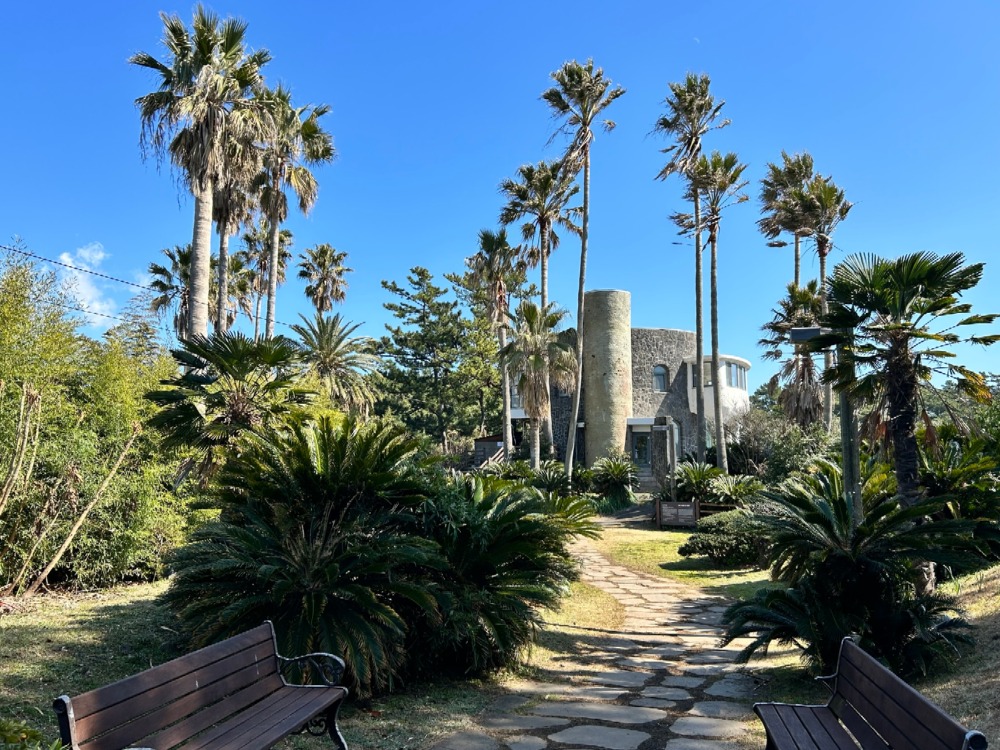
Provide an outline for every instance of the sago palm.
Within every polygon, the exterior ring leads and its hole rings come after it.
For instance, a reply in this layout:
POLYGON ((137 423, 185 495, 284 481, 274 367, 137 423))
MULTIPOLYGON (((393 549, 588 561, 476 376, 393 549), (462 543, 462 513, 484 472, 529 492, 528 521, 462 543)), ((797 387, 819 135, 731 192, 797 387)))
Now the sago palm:
POLYGON ((159 14, 164 28, 163 42, 170 56, 163 62, 143 51, 130 57, 129 63, 154 71, 158 78, 157 90, 136 99, 142 124, 141 143, 144 153, 150 150, 159 157, 168 152, 173 164, 183 171, 195 200, 195 212, 192 251, 189 328, 185 336, 206 335, 209 316, 211 233, 214 185, 225 176, 227 166, 226 149, 238 140, 248 142, 260 134, 261 113, 252 100, 252 94, 262 86, 261 67, 271 59, 266 49, 250 53, 245 48, 246 22, 229 17, 225 21, 198 4, 190 31, 177 15, 159 14))
POLYGON ((671 93, 665 101, 667 112, 656 120, 653 132, 663 134, 675 142, 662 151, 671 156, 656 178, 663 180, 677 173, 686 181, 693 205, 690 229, 681 228, 694 234, 695 276, 696 365, 693 369, 696 398, 697 440, 696 448, 698 461, 704 461, 707 435, 704 396, 703 307, 701 194, 696 190, 691 190, 691 174, 701 155, 703 136, 714 129, 721 129, 730 123, 729 119, 716 123, 725 101, 716 102, 710 91, 710 78, 706 75, 699 76, 689 73, 683 83, 669 83, 671 93))
MULTIPOLYGON (((602 68, 595 68, 591 58, 584 65, 570 60, 550 75, 557 85, 544 91, 541 98, 551 107, 554 118, 565 118, 558 132, 568 133, 572 139, 565 160, 572 164, 581 164, 583 173, 583 200, 582 207, 580 269, 579 275, 576 326, 577 331, 575 388, 570 417, 570 426, 577 422, 581 404, 582 388, 585 285, 589 236, 591 148, 594 137, 593 129, 599 124, 608 132, 616 126, 613 120, 600 119, 605 109, 627 92, 622 86, 612 86, 610 79, 605 79, 602 68)), ((568 431, 565 459, 566 474, 572 477, 577 430, 571 427, 568 431)))

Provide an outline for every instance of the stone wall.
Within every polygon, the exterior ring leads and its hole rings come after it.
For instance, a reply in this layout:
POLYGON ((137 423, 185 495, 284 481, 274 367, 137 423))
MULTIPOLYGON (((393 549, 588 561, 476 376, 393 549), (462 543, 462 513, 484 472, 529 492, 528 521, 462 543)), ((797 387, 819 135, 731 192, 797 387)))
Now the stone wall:
POLYGON ((663 328, 632 328, 631 333, 633 415, 637 417, 672 417, 680 431, 680 457, 696 448, 696 416, 690 412, 688 401, 688 367, 682 363, 685 357, 694 357, 697 338, 694 332, 663 328), (666 393, 654 391, 653 368, 658 365, 666 366, 668 380, 666 393))
POLYGON ((586 460, 589 466, 598 458, 626 449, 627 420, 632 414, 632 365, 630 292, 618 290, 596 290, 586 292, 583 345, 583 383, 588 398, 583 403, 586 460))

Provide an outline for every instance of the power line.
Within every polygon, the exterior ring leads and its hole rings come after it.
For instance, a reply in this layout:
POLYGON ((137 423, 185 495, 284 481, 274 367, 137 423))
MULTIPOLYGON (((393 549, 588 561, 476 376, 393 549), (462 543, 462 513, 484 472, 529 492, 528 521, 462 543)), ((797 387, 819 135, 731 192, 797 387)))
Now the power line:
MULTIPOLYGON (((109 281, 116 282, 147 291, 160 292, 158 289, 105 274, 86 268, 69 264, 41 256, 31 252, 7 245, 0 245, 0 249, 18 254, 68 269, 93 275, 109 281)), ((60 303, 55 303, 61 306, 88 314, 119 320, 125 322, 125 319, 83 309, 60 303)), ((262 316, 246 315, 253 321, 263 320, 262 316)), ((276 324, 282 325, 290 328, 293 325, 275 319, 276 324)), ((202 303, 207 307, 209 303, 202 303)))

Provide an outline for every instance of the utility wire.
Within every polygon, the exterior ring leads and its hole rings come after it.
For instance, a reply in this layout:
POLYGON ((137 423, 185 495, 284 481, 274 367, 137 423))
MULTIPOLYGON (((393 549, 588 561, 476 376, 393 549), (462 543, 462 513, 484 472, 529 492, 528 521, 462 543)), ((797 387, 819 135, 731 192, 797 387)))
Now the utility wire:
MULTIPOLYGON (((147 291, 161 292, 152 287, 105 274, 93 270, 44 257, 31 252, 7 245, 0 245, 0 249, 10 252, 15 253, 78 272, 85 273, 110 281, 116 282, 147 291)), ((56 302, 61 306, 88 314, 126 322, 123 318, 108 315, 56 302)), ((262 316, 247 315, 252 321, 263 320, 262 316)), ((288 327, 293 325, 275 319, 275 323, 288 327)))

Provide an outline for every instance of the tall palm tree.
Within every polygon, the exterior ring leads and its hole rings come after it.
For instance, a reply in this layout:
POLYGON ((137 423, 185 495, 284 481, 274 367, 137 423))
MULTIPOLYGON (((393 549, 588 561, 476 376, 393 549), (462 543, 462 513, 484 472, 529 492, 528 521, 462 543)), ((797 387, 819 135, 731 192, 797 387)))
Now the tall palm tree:
MULTIPOLYGON (((279 262, 280 225, 288 216, 288 200, 284 190, 289 187, 297 198, 300 211, 305 215, 310 211, 317 197, 318 185, 309 167, 332 161, 335 154, 331 135, 320 127, 319 119, 330 111, 327 105, 308 105, 298 108, 292 107, 290 91, 280 85, 273 90, 265 90, 259 97, 267 113, 270 129, 265 138, 263 159, 264 168, 259 178, 261 193, 261 205, 267 217, 271 231, 269 272, 277 270, 279 262)), ((268 272, 267 288, 266 338, 272 338, 274 330, 278 273, 268 272)))
POLYGON ((960 390, 979 400, 988 400, 990 395, 983 375, 953 362, 954 353, 945 348, 958 343, 994 344, 1000 335, 977 336, 957 334, 958 327, 991 323, 1000 316, 993 314, 971 314, 971 305, 958 302, 962 293, 976 286, 982 278, 983 263, 967 265, 961 252, 942 256, 920 251, 891 261, 870 255, 853 255, 837 266, 827 288, 829 309, 820 322, 832 331, 808 342, 813 351, 836 345, 842 353, 838 364, 824 373, 824 379, 856 400, 871 404, 877 414, 885 414, 885 432, 891 445, 899 495, 904 504, 913 505, 919 498, 918 452, 915 432, 918 410, 918 388, 936 372, 955 379, 960 390))
POLYGON ((790 342, 790 329, 817 327, 822 313, 821 301, 817 280, 811 279, 803 288, 790 283, 787 288, 787 295, 780 300, 771 320, 761 328, 767 335, 759 340, 758 344, 766 349, 762 356, 766 359, 776 361, 784 357, 783 347, 792 344, 792 355, 782 365, 779 371, 771 380, 772 387, 784 382, 778 401, 786 417, 805 428, 823 419, 823 406, 822 387, 812 357, 802 344, 790 342))
POLYGON ((704 225, 707 230, 711 250, 710 279, 711 356, 712 360, 717 466, 728 473, 728 465, 722 407, 721 391, 718 310, 718 243, 722 211, 729 206, 747 201, 748 197, 742 190, 749 182, 741 177, 747 166, 740 163, 736 154, 731 152, 724 155, 714 150, 710 156, 701 156, 694 168, 692 184, 704 201, 705 208, 704 225))
MULTIPOLYGON (((819 260, 821 304, 823 313, 828 311, 826 296, 827 289, 826 276, 827 258, 833 247, 832 235, 834 230, 847 216, 853 204, 845 199, 844 191, 836 186, 831 178, 816 174, 804 187, 793 189, 788 196, 792 211, 804 219, 805 225, 800 231, 814 239, 819 260)), ((824 423, 828 432, 832 427, 833 407, 832 388, 828 382, 825 390, 824 423)), ((825 351, 825 367, 828 371, 833 365, 832 352, 825 351)))
MULTIPOLYGON (((505 229, 494 232, 484 228, 479 234, 479 250, 468 262, 474 284, 486 290, 487 310, 491 325, 495 328, 498 339, 499 351, 503 352, 507 344, 507 322, 509 315, 509 294, 508 283, 522 262, 518 248, 509 246, 505 229)), ((511 413, 510 371, 506 362, 502 358, 500 363, 503 397, 503 439, 504 459, 508 461, 512 454, 513 444, 511 413)))
POLYGON ((231 257, 228 250, 230 237, 238 231, 240 227, 251 223, 255 206, 254 200, 249 193, 248 177, 250 173, 248 169, 238 170, 234 165, 216 184, 213 199, 213 217, 219 237, 216 316, 214 322, 216 332, 225 332, 232 323, 229 314, 230 282, 231 257))
POLYGON ((199 4, 195 10, 191 30, 187 28, 177 15, 159 14, 164 27, 164 43, 169 53, 169 59, 164 63, 144 51, 133 55, 129 63, 155 71, 160 80, 157 90, 136 99, 142 125, 140 142, 144 155, 149 149, 159 157, 168 152, 172 163, 183 171, 195 200, 195 213, 192 246, 188 336, 206 335, 209 316, 211 229, 215 185, 225 174, 227 144, 239 140, 247 142, 255 135, 260 123, 259 110, 251 103, 250 94, 262 86, 261 68, 271 59, 266 49, 248 53, 244 43, 247 23, 231 17, 223 21, 199 4))
POLYGON ((658 117, 653 130, 673 138, 675 142, 663 150, 671 158, 656 177, 661 180, 678 173, 687 181, 693 204, 693 226, 695 257, 696 355, 697 366, 693 368, 696 392, 697 452, 698 462, 704 462, 706 446, 706 425, 703 376, 703 337, 702 229, 700 195, 697 190, 690 191, 691 173, 701 154, 702 137, 713 129, 720 129, 730 124, 729 119, 715 123, 726 101, 716 102, 709 90, 711 81, 707 75, 698 76, 689 72, 683 83, 669 83, 671 94, 665 101, 667 113, 658 117))
MULTIPOLYGON (((797 288, 801 285, 801 238, 811 233, 807 225, 807 217, 797 210, 796 204, 788 199, 791 191, 795 189, 801 189, 813 179, 813 159, 807 152, 790 156, 782 150, 782 166, 772 163, 767 163, 767 174, 761 181, 760 200, 765 214, 757 223, 762 233, 773 242, 783 232, 793 233, 794 243, 794 275, 793 282, 797 288)), ((782 246, 786 243, 772 242, 776 246, 782 246)))
MULTIPOLYGON (((589 229, 590 163, 591 146, 594 137, 593 128, 602 112, 627 91, 621 86, 612 86, 611 80, 605 79, 602 68, 594 68, 593 59, 582 65, 573 59, 551 74, 557 85, 543 92, 542 97, 552 109, 554 117, 566 119, 558 132, 564 132, 573 136, 566 158, 571 163, 583 164, 583 193, 580 266, 578 293, 576 356, 577 360, 576 380, 565 457, 566 474, 571 477, 572 473, 577 430, 571 428, 578 418, 581 398, 583 359, 584 305, 589 229)), ((613 121, 604 119, 601 123, 607 132, 616 127, 613 121)))
POLYGON ((550 395, 547 385, 552 378, 560 385, 570 384, 576 378, 576 370, 569 346, 557 330, 566 315, 565 311, 553 309, 551 303, 545 311, 530 301, 523 301, 516 311, 511 341, 500 351, 501 361, 513 375, 526 412, 532 422, 531 460, 533 468, 539 468, 541 422, 550 409, 550 395))
MULTIPOLYGON (((271 232, 267 220, 262 217, 257 225, 243 234, 244 251, 246 255, 248 268, 252 269, 253 292, 255 299, 253 316, 254 324, 254 338, 260 338, 260 324, 261 320, 260 309, 262 301, 267 292, 270 275, 271 259, 270 245, 271 232)), ((279 237, 278 271, 276 281, 277 286, 285 282, 286 268, 292 256, 293 235, 290 229, 280 229, 279 237)))
POLYGON ((346 411, 366 413, 375 401, 375 394, 371 387, 367 376, 379 366, 381 360, 373 352, 373 341, 367 337, 351 335, 361 326, 343 320, 339 313, 328 317, 317 311, 315 319, 310 320, 301 315, 302 324, 294 324, 290 327, 300 338, 304 361, 321 378, 327 389, 331 399, 346 411))
POLYGON ((311 299, 318 313, 331 312, 334 303, 341 303, 345 300, 347 285, 343 275, 354 270, 343 265, 347 255, 347 251, 338 251, 327 243, 322 243, 313 248, 309 248, 300 257, 298 277, 309 282, 305 290, 306 295, 311 299))
MULTIPOLYGON (((579 229, 573 222, 572 218, 580 209, 568 207, 568 202, 579 192, 579 187, 573 184, 576 176, 576 168, 568 158, 549 162, 542 161, 536 165, 522 165, 518 170, 519 181, 507 178, 500 183, 500 190, 508 201, 500 213, 500 222, 506 226, 527 217, 534 217, 522 226, 522 235, 530 248, 537 235, 537 245, 534 252, 529 251, 525 256, 530 266, 539 266, 541 275, 540 288, 541 308, 545 309, 548 304, 548 274, 549 256, 559 243, 559 237, 555 230, 557 224, 579 234, 579 229)), ((552 419, 550 414, 544 418, 544 427, 549 447, 553 447, 552 419)))
POLYGON ((173 325, 176 336, 180 339, 186 338, 189 327, 188 319, 189 313, 188 297, 191 260, 191 246, 182 247, 178 245, 173 248, 164 248, 162 252, 169 262, 168 266, 152 262, 147 269, 152 279, 149 285, 157 294, 150 301, 150 310, 160 318, 166 310, 173 309, 173 325))

